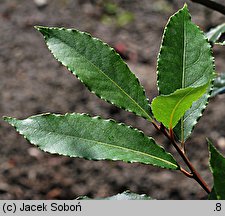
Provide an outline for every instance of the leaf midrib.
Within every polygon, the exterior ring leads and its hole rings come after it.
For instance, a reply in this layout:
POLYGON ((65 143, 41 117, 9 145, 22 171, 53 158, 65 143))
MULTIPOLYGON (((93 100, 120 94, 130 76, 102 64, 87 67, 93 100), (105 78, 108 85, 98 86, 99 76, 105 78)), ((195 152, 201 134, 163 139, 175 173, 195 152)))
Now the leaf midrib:
POLYGON ((183 88, 187 87, 185 85, 185 80, 186 64, 186 22, 184 20, 184 15, 183 18, 183 49, 182 64, 183 67, 181 68, 183 69, 182 74, 182 88, 183 88))
MULTIPOLYGON (((61 41, 62 42, 67 46, 70 48, 71 48, 82 58, 83 58, 95 68, 96 68, 97 71, 102 74, 112 82, 116 87, 132 101, 146 116, 148 120, 152 121, 152 119, 150 115, 133 99, 129 94, 125 91, 113 80, 98 67, 91 61, 83 55, 76 50, 78 49, 74 49, 76 48, 70 46, 67 42, 67 41, 60 39, 62 38, 56 37, 58 36, 54 34, 54 37, 61 41)), ((79 34, 79 32, 75 32, 78 34, 79 34)), ((66 66, 65 63, 64 65, 66 66)))
MULTIPOLYGON (((66 133, 60 134, 59 132, 47 130, 39 129, 39 131, 41 131, 45 133, 51 133, 55 134, 59 136, 64 136, 71 137, 76 139, 77 138, 82 140, 87 141, 95 142, 101 145, 104 145, 111 148, 116 148, 126 150, 142 155, 150 157, 163 162, 173 166, 177 168, 177 165, 174 165, 174 163, 167 161, 163 159, 162 159, 150 154, 142 152, 128 148, 126 148, 119 146, 108 143, 105 143, 100 141, 88 139, 80 137, 74 135, 64 134, 66 133)), ((35 129, 37 128, 32 127, 35 129)), ((30 126, 29 128, 31 128, 30 126)))
MULTIPOLYGON (((183 54, 182 58, 183 56, 182 60, 183 66, 182 81, 182 88, 183 88, 187 87, 185 85, 185 77, 186 67, 185 69, 186 63, 186 32, 187 34, 186 29, 186 23, 184 19, 184 15, 183 18, 183 54)), ((184 124, 183 115, 181 118, 181 141, 184 142, 184 124)))
POLYGON ((191 90, 183 96, 175 106, 173 110, 172 111, 170 118, 170 124, 169 125, 171 129, 172 127, 172 123, 175 111, 177 110, 177 108, 184 99, 190 94, 192 94, 190 93, 196 89, 193 89, 191 90))

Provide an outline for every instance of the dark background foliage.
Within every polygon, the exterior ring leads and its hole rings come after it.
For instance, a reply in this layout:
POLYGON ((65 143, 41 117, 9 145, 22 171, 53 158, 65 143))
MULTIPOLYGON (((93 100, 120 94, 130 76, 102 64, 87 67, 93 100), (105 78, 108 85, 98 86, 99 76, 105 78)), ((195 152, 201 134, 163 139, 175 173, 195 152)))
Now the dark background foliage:
MULTIPOLYGON (((156 62, 164 27, 169 17, 184 4, 184 0, 141 0, 56 0, 52 1, 24 0, 1 0, 0 7, 0 116, 6 115, 21 118, 25 118, 31 115, 48 112, 59 113, 76 112, 89 113, 93 116, 100 115, 106 118, 113 118, 120 122, 124 122, 142 130, 147 134, 153 136, 169 151, 174 152, 174 150, 165 139, 158 134, 151 125, 144 120, 104 102, 91 93, 71 74, 54 59, 47 49, 40 34, 32 27, 36 25, 57 26, 71 27, 86 31, 108 43, 117 49, 143 84, 150 99, 157 95, 156 78, 156 62)), ((52 155, 39 151, 18 135, 12 127, 0 120, 0 199, 73 199, 81 195, 87 195, 91 197, 102 197, 112 195, 128 189, 133 192, 144 193, 158 199, 201 199, 206 198, 205 192, 192 180, 188 179, 178 172, 165 170, 145 165, 103 161, 97 162, 52 155)), ((225 109, 225 96, 221 95, 211 100, 210 104, 187 143, 187 149, 190 159, 208 183, 212 185, 212 179, 208 166, 208 152, 205 137, 211 138, 223 153, 225 149, 225 109)), ((205 31, 225 21, 224 16, 196 4, 187 2, 194 21, 205 31)), ((217 71, 225 71, 225 66, 224 60, 225 56, 224 47, 214 47, 217 71)))

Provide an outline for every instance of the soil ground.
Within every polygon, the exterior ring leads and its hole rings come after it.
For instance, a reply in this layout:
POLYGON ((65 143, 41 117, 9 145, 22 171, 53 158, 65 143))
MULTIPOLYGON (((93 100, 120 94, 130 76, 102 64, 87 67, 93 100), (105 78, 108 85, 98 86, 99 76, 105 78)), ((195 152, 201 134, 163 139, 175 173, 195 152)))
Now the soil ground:
MULTIPOLYGON (((88 32, 108 43, 119 50, 132 70, 139 78, 146 90, 147 95, 151 99, 157 95, 156 78, 156 62, 164 27, 170 15, 183 6, 184 1, 168 0, 134 0, 130 1, 126 0, 60 0, 48 1, 42 7, 32 0, 1 0, 0 6, 0 116, 11 116, 19 118, 25 118, 31 115, 49 112, 63 114, 69 112, 89 113, 93 116, 98 115, 131 125, 142 130, 147 134, 152 136, 168 150, 174 154, 174 150, 167 141, 156 132, 153 127, 144 120, 104 102, 88 91, 79 81, 54 59, 46 47, 41 36, 33 27, 34 25, 55 26, 61 26, 79 29, 88 32)), ((138 164, 126 164, 121 162, 97 161, 70 158, 44 153, 35 148, 19 135, 11 127, 0 119, 0 199, 73 199, 82 195, 87 195, 91 197, 103 197, 129 190, 140 194, 145 193, 156 199, 205 199, 207 196, 197 183, 176 171, 163 170, 155 167, 138 164)), ((208 151, 205 137, 210 137, 221 151, 225 153, 225 94, 211 100, 207 108, 187 143, 188 156, 206 181, 212 186, 212 178, 208 166, 208 151)), ((204 8, 203 6, 187 2, 194 21, 205 31, 218 24, 224 22, 224 16, 204 8)), ((217 71, 225 71, 225 55, 224 48, 215 47, 214 51, 217 71)))

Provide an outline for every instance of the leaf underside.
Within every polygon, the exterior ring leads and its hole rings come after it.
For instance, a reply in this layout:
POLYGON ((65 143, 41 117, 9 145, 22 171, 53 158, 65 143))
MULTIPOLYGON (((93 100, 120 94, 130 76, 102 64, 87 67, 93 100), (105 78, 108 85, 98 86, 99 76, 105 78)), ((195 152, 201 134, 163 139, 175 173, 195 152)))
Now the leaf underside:
MULTIPOLYGON (((165 29, 157 66, 158 83, 159 93, 165 95, 171 94, 178 89, 190 87, 198 87, 207 83, 211 83, 213 78, 214 70, 214 64, 210 45, 205 37, 203 32, 194 24, 191 22, 191 18, 186 5, 184 7, 171 17, 165 29)), ((211 84, 206 93, 200 99, 193 103, 192 107, 188 110, 174 129, 177 136, 181 141, 185 141, 191 133, 195 124, 196 124, 207 104, 210 92, 211 84)))
POLYGON ((208 140, 210 155, 210 168, 213 175, 214 181, 213 194, 211 195, 213 198, 214 199, 220 199, 225 200, 225 159, 218 151, 209 140, 208 140))
POLYGON ((157 121, 161 122, 162 124, 168 128, 174 128, 178 122, 187 110, 190 108, 194 101, 198 100, 206 91, 208 87, 208 84, 195 88, 191 87, 176 90, 175 92, 168 95, 161 95, 155 98, 152 103, 151 105, 153 114, 157 121))
MULTIPOLYGON (((124 192, 110 197, 102 198, 95 198, 95 200, 152 200, 152 198, 144 194, 141 195, 127 191, 124 192)), ((83 197, 78 197, 78 200, 90 200, 92 199, 86 196, 83 197)))
POLYGON ((62 155, 73 157, 79 157, 92 160, 121 160, 125 162, 137 162, 154 165, 165 168, 172 169, 178 169, 178 166, 173 157, 158 145, 157 145, 153 139, 146 136, 141 132, 123 124, 119 124, 112 120, 104 120, 99 117, 95 117, 93 118, 85 114, 75 114, 58 115, 52 114, 47 114, 30 117, 24 120, 18 120, 14 118, 5 117, 6 121, 16 128, 17 131, 33 144, 37 146, 42 150, 51 153, 56 153, 62 155))
POLYGON ((98 39, 91 37, 89 34, 73 29, 42 27, 38 26, 37 29, 43 34, 46 44, 56 59, 69 69, 74 74, 87 86, 90 91, 94 93, 102 99, 107 101, 119 107, 143 117, 147 119, 151 120, 151 116, 150 107, 143 88, 140 84, 137 78, 130 70, 119 55, 115 51, 115 50, 98 39))
POLYGON ((219 94, 224 94, 225 92, 225 73, 220 73, 222 74, 219 74, 217 78, 214 81, 213 91, 212 92, 211 97, 213 97, 219 94))
POLYGON ((222 34, 225 33, 225 23, 222 24, 217 26, 218 27, 213 28, 207 33, 206 34, 206 38, 207 36, 208 40, 214 44, 216 43, 224 45, 225 44, 224 42, 220 43, 219 40, 222 34))

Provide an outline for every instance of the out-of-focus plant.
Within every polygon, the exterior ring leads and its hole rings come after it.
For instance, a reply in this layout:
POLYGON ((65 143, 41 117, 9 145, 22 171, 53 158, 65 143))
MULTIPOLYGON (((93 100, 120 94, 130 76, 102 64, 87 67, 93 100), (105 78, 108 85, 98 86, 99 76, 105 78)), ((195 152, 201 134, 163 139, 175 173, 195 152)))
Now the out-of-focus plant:
POLYGON ((135 17, 133 13, 120 7, 119 4, 118 4, 108 1, 104 2, 103 3, 103 11, 102 22, 109 25, 115 25, 119 27, 121 27, 125 26, 133 21, 134 21, 135 17))

